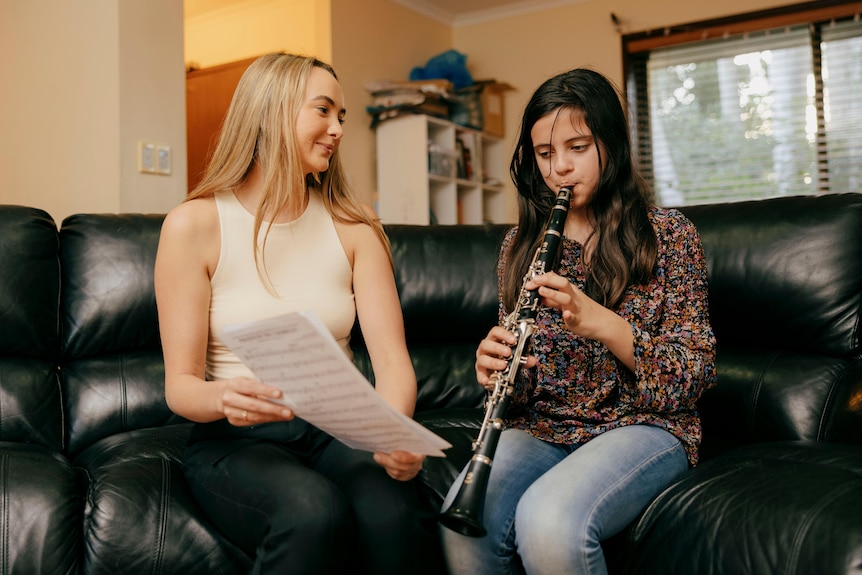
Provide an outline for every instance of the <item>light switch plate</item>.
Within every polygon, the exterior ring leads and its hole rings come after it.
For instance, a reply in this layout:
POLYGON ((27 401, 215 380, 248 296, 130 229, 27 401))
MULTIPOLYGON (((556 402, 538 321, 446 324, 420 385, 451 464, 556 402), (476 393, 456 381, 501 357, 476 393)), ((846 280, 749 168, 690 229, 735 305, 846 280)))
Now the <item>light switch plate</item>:
POLYGON ((171 174, 171 167, 172 163, 171 158, 171 146, 160 145, 156 147, 156 162, 155 171, 160 174, 167 175, 171 174))
POLYGON ((156 148, 154 144, 140 141, 138 143, 138 171, 142 173, 156 173, 156 148))

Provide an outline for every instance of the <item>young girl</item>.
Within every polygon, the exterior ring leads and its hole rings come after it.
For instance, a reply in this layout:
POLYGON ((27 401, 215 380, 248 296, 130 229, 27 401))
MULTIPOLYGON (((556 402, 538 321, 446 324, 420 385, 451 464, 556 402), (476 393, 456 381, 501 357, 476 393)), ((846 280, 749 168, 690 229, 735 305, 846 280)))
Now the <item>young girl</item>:
MULTIPOLYGON (((600 543, 628 525, 656 495, 696 463, 701 430, 695 404, 704 389, 714 382, 714 338, 708 318, 706 267, 700 239, 693 224, 677 211, 652 206, 650 191, 634 169, 626 120, 617 91, 607 79, 591 70, 577 69, 553 77, 540 86, 527 104, 510 170, 519 195, 519 225, 506 235, 499 258, 500 321, 512 310, 560 187, 573 187, 556 270, 531 279, 524 288, 538 289, 542 304, 528 362, 519 370, 520 381, 491 465, 482 522, 489 534, 475 539, 441 528, 451 574, 601 574, 607 571, 600 543)), ((516 336, 495 326, 477 348, 476 370, 478 382, 488 389, 493 372, 504 370, 516 336)), ((452 488, 442 508, 447 508, 463 481, 464 472, 452 488)))
POLYGON ((166 399, 172 411, 196 422, 184 459, 185 474, 198 502, 223 534, 255 558, 254 573, 366 573, 373 574, 419 572, 434 569, 436 530, 433 516, 422 510, 414 480, 425 457, 401 451, 374 454, 350 449, 297 417, 282 405, 268 400, 281 398, 280 390, 253 379, 253 375, 220 339, 222 327, 302 310, 314 310, 350 357, 349 335, 358 315, 374 369, 377 392, 402 413, 412 416, 416 395, 416 378, 406 349, 401 312, 386 235, 370 208, 358 205, 349 193, 339 158, 345 112, 343 91, 331 67, 315 58, 273 53, 254 61, 240 80, 211 161, 200 185, 164 221, 156 263, 155 282, 166 374, 166 399))

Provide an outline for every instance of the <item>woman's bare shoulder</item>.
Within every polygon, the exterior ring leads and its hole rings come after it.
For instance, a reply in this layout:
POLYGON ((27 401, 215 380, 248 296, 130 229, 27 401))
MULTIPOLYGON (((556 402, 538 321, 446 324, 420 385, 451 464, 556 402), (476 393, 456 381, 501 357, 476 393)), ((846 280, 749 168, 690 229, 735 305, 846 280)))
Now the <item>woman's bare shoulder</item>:
POLYGON ((217 266, 221 250, 220 225, 218 212, 214 197, 205 197, 186 201, 173 208, 166 216, 161 229, 158 261, 166 262, 174 262, 175 269, 182 269, 184 273, 189 272, 199 263, 211 278, 217 266))
POLYGON ((175 235, 183 237, 207 235, 218 229, 219 219, 214 197, 210 196, 185 201, 171 209, 166 216, 162 228, 163 235, 175 235))
MULTIPOLYGON (((355 216, 349 214, 341 208, 333 205, 333 220, 338 228, 348 231, 355 234, 373 234, 372 227, 365 222, 361 221, 357 221, 355 216)), ((370 220, 379 220, 379 218, 371 206, 364 204, 358 204, 359 208, 366 217, 370 220)))
MULTIPOLYGON (((372 226, 365 222, 355 221, 355 216, 349 216, 343 213, 339 214, 337 210, 333 218, 338 235, 352 265, 356 253, 368 249, 375 251, 383 247, 379 238, 372 226)), ((359 207, 370 220, 380 220, 371 206, 360 203, 359 207)))

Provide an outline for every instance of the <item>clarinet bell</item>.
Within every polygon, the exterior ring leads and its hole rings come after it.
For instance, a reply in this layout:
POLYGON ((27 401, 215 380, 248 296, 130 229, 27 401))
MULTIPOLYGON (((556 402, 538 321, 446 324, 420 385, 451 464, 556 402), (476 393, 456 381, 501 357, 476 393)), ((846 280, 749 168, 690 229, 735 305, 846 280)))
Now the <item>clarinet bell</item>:
POLYGON ((490 469, 490 464, 473 459, 469 467, 465 479, 455 497, 447 509, 440 514, 439 522, 446 527, 460 534, 471 537, 480 537, 485 536, 487 532, 481 522, 484 508, 484 503, 490 469))

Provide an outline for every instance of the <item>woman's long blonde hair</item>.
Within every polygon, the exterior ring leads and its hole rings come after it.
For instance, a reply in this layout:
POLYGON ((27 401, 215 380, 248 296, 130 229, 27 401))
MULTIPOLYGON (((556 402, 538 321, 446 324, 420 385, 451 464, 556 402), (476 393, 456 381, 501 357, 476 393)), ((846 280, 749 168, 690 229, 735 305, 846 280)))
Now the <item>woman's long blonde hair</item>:
POLYGON ((325 172, 306 176, 303 172, 296 136, 296 118, 305 98, 308 77, 314 67, 321 68, 338 78, 330 65, 313 57, 283 53, 272 53, 260 57, 251 64, 240 79, 225 117, 214 152, 201 181, 185 200, 211 196, 220 191, 234 188, 244 182, 256 162, 262 169, 264 191, 256 209, 253 238, 255 265, 260 278, 269 291, 275 293, 263 259, 264 250, 273 219, 284 207, 297 214, 307 203, 312 190, 319 191, 327 210, 335 220, 344 223, 362 223, 371 226, 391 257, 389 241, 378 219, 369 217, 352 195, 346 180, 340 158, 340 148, 336 149, 325 172), (257 239, 265 221, 268 222, 262 242, 258 245, 257 239))

